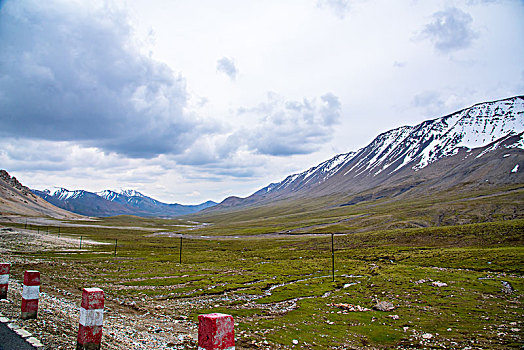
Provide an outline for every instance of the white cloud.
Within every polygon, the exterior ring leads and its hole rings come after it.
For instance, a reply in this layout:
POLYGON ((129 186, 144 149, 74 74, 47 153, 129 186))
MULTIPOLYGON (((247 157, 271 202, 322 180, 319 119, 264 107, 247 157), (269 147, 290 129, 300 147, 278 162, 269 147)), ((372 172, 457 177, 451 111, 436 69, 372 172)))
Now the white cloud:
POLYGON ((474 19, 470 15, 457 8, 452 7, 443 11, 439 11, 433 14, 433 21, 426 25, 422 33, 422 37, 426 38, 433 42, 436 49, 442 53, 446 53, 467 48, 471 46, 472 42, 478 37, 478 33, 473 30, 471 26, 474 19))
POLYGON ((329 8, 333 13, 335 15, 341 19, 343 19, 349 11, 350 9, 351 1, 349 0, 318 0, 317 5, 318 7, 322 7, 329 8))
POLYGON ((233 59, 226 57, 221 57, 217 62, 217 71, 221 72, 227 75, 231 80, 235 80, 238 73, 238 69, 233 59))

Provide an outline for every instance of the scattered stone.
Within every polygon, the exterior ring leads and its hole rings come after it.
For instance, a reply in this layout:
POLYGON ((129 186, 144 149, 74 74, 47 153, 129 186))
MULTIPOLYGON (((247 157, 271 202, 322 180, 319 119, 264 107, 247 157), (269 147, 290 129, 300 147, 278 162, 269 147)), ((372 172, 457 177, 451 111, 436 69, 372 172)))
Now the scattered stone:
POLYGON ((434 281, 433 283, 432 281, 432 285, 438 287, 444 287, 448 286, 447 283, 442 282, 438 281, 434 281))
POLYGON ((382 302, 378 302, 373 308, 373 309, 386 312, 387 311, 391 311, 395 309, 393 303, 386 301, 380 301, 382 302))
POLYGON ((347 311, 354 312, 362 312, 371 311, 370 309, 363 307, 359 305, 355 305, 343 303, 338 303, 340 304, 328 304, 328 306, 330 306, 340 308, 347 311))
POLYGON ((410 327, 404 326, 403 329, 404 332, 406 332, 409 328, 410 327))
POLYGON ((514 290, 510 283, 506 281, 501 281, 502 285, 502 292, 508 294, 512 294, 514 290))
POLYGON ((386 317, 392 318, 394 320, 398 320, 400 317, 398 315, 394 314, 393 315, 389 315, 386 317))
POLYGON ((422 338, 428 340, 433 338, 433 335, 430 333, 424 333, 422 336, 422 338))
POLYGON ((452 329, 450 328, 448 328, 447 331, 452 331, 452 329))
POLYGON ((516 332, 520 332, 520 328, 511 328, 511 331, 516 332))
POLYGON ((293 338, 292 342, 295 346, 296 345, 300 342, 298 340, 294 339, 293 338))

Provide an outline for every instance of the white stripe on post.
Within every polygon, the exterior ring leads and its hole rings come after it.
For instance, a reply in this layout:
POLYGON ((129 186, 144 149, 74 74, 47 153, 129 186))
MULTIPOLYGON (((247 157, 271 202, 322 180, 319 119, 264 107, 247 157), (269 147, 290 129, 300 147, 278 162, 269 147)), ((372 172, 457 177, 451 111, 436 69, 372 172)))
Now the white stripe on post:
POLYGON ((80 310, 80 323, 81 325, 90 327, 93 326, 102 326, 103 324, 103 309, 97 309, 87 310, 81 307, 80 310))
POLYGON ((23 285, 22 298, 27 300, 34 299, 39 299, 40 286, 31 286, 23 285))
POLYGON ((7 295, 9 278, 10 266, 12 265, 9 263, 0 263, 0 299, 7 299, 7 295))

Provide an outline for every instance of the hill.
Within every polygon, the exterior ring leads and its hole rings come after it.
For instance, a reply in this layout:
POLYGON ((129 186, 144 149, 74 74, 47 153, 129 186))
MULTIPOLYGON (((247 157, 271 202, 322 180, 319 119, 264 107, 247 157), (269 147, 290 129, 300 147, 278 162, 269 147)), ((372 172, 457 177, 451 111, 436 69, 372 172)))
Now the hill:
POLYGON ((78 215, 57 207, 51 204, 32 193, 30 189, 21 184, 15 177, 11 177, 8 172, 4 170, 0 170, 0 215, 5 216, 9 215, 36 216, 43 216, 61 219, 77 219, 83 216, 78 215))

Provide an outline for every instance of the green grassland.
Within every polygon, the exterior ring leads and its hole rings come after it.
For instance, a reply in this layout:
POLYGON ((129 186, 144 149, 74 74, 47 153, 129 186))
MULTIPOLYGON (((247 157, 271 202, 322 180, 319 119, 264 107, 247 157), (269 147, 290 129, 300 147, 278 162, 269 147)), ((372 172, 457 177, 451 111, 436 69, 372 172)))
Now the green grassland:
MULTIPOLYGON (((44 283, 53 283, 77 292, 83 287, 96 286, 104 289, 109 299, 128 305, 136 312, 167 313, 174 317, 187 316, 196 322, 198 313, 224 312, 235 316, 237 348, 302 348, 306 349, 401 348, 473 348, 496 349, 522 347, 524 276, 524 224, 521 189, 510 188, 503 191, 476 193, 474 197, 448 193, 439 197, 399 202, 385 199, 351 206, 337 206, 331 197, 305 203, 286 202, 270 207, 253 208, 235 213, 201 214, 192 218, 171 220, 117 217, 85 222, 85 227, 60 227, 60 237, 106 242, 106 245, 91 245, 82 249, 49 249, 27 253, 22 246, 10 246, 11 254, 33 258, 33 263, 15 269, 35 268, 41 270, 44 283), (154 234, 140 227, 162 232, 182 232, 182 257, 180 257, 180 238, 154 234), (396 307, 390 311, 373 310, 378 301, 389 301, 396 307), (335 281, 332 276, 331 233, 334 233, 335 281), (343 305, 359 305, 368 311, 350 311, 343 305), (209 223, 203 227, 194 221, 209 223), (115 254, 114 240, 119 240, 115 254), (217 237, 204 240, 199 236, 217 237)), ((50 235, 58 235, 58 224, 49 228, 50 235)), ((24 226, 2 223, 10 227, 24 226)))

